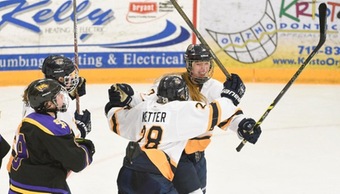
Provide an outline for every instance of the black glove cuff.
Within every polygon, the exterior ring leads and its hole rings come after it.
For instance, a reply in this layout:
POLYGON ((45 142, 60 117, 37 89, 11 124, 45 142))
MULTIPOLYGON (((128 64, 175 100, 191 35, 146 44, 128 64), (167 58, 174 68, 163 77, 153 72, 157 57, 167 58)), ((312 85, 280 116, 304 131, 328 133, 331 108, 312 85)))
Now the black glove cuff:
POLYGON ((232 101, 235 106, 239 106, 237 105, 239 104, 241 99, 239 95, 233 91, 232 91, 228 89, 223 89, 221 93, 221 97, 224 97, 229 99, 232 100, 232 101))
POLYGON ((117 107, 117 103, 108 102, 105 106, 104 111, 105 111, 105 115, 107 115, 111 108, 116 107, 117 107))
POLYGON ((94 155, 95 151, 95 147, 92 141, 88 139, 81 138, 77 138, 75 139, 78 144, 83 145, 87 148, 91 155, 91 157, 94 155))

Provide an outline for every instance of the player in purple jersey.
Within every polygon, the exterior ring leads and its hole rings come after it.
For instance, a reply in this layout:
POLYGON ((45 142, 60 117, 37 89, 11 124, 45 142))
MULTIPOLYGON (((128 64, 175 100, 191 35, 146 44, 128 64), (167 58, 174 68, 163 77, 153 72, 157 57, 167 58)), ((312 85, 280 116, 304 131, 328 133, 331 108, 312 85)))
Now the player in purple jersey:
POLYGON ((27 94, 29 104, 35 111, 24 117, 18 128, 16 135, 15 156, 11 163, 9 176, 10 178, 10 187, 9 194, 26 193, 60 193, 67 194, 71 193, 66 180, 69 171, 78 172, 82 170, 92 163, 92 158, 95 151, 94 145, 91 140, 79 138, 75 138, 74 134, 67 123, 57 118, 57 114, 67 111, 68 105, 68 92, 57 81, 50 79, 41 79, 33 81, 28 87, 27 94))
MULTIPOLYGON (((86 95, 86 79, 78 76, 78 70, 76 66, 69 58, 59 55, 48 55, 43 62, 41 69, 45 77, 51 79, 56 80, 60 84, 66 89, 68 93, 67 97, 69 102, 69 106, 66 112, 59 112, 57 116, 59 120, 66 122, 73 131, 76 137, 80 137, 85 138, 88 133, 90 133, 92 124, 91 119, 91 113, 87 109, 83 110, 81 114, 76 111, 76 103, 75 99, 77 93, 80 97, 86 95)), ((29 88, 26 88, 23 95, 23 117, 35 111, 29 104, 27 93, 29 88)), ((11 155, 7 164, 7 170, 10 171, 11 166, 13 158, 16 153, 12 151, 11 155)), ((16 144, 14 139, 12 146, 16 144)))

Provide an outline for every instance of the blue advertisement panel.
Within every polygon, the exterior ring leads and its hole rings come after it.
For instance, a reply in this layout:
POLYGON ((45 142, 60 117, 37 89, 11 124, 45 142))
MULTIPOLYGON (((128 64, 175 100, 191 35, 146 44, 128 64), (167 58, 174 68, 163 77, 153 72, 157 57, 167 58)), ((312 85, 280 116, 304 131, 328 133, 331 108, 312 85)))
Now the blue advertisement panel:
MULTIPOLYGON (((164 0, 145 1, 137 0, 120 1, 106 0, 78 0, 75 8, 72 0, 53 1, 49 0, 1 0, 0 5, 0 34, 1 38, 0 49, 0 71, 20 70, 37 70, 45 57, 51 54, 61 54, 74 59, 75 53, 79 54, 79 68, 139 68, 184 67, 183 52, 192 41, 192 34, 170 1, 164 0)), ((192 12, 197 5, 195 1, 182 1, 181 5, 190 18, 196 20, 197 13, 192 12)))

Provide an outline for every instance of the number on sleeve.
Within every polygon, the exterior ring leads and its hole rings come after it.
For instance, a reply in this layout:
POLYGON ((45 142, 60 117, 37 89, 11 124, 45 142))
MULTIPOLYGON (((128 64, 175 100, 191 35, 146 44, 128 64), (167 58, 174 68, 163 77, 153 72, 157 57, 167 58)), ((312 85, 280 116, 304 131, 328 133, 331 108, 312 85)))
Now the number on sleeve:
POLYGON ((16 148, 17 155, 15 157, 12 162, 12 168, 16 170, 19 168, 22 160, 29 157, 29 156, 28 152, 25 138, 24 134, 20 133, 19 133, 17 137, 16 148))

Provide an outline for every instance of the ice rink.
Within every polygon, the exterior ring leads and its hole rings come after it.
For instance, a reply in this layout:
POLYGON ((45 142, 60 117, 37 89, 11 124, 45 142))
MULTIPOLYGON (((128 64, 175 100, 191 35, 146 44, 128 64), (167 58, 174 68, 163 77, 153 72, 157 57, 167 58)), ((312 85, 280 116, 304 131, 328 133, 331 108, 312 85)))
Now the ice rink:
MULTIPOLYGON (((340 194, 340 85, 313 85, 293 84, 263 122, 262 127, 263 133, 256 145, 246 144, 240 153, 235 150, 240 141, 236 134, 231 131, 215 131, 212 142, 206 151, 208 166, 208 177, 207 194, 340 194)), ((74 173, 67 179, 73 194, 98 194, 117 193, 116 178, 122 163, 126 145, 128 141, 111 132, 108 128, 103 108, 108 99, 107 92, 109 85, 95 85, 87 84, 87 96, 82 97, 80 101, 81 109, 89 109, 92 114, 92 132, 87 136, 96 144, 96 152, 94 156, 94 161, 91 166, 79 173, 74 173)), ((1 98, 0 103, 1 116, 0 121, 0 132, 8 141, 12 141, 16 129, 21 119, 22 109, 21 97, 24 86, 0 87, 1 98)), ((246 115, 258 120, 280 92, 285 84, 262 84, 248 83, 246 93, 240 105, 246 115)), ((4 160, 0 175, 0 193, 5 194, 8 190, 8 175, 5 168, 9 155, 4 160)), ((135 90, 144 91, 150 86, 143 84, 132 84, 135 90)))

